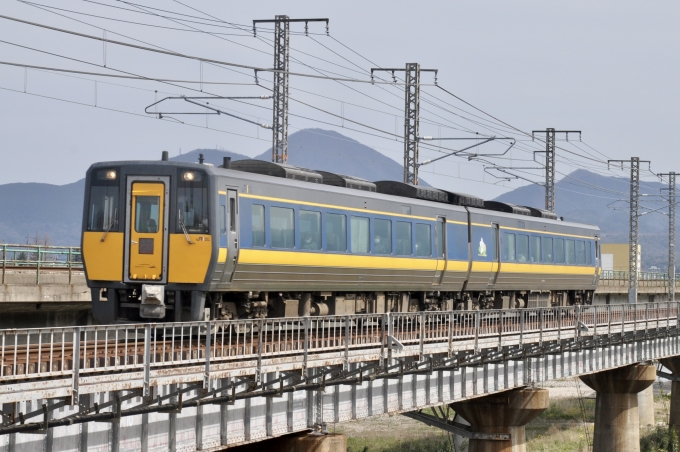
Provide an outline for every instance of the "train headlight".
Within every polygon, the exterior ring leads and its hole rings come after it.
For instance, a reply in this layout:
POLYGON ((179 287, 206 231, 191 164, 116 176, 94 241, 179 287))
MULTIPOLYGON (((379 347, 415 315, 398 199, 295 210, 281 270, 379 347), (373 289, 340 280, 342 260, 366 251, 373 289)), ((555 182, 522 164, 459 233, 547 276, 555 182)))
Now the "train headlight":
POLYGON ((117 175, 115 170, 108 170, 105 175, 105 178, 108 180, 115 180, 117 175))
POLYGON ((195 178, 195 174, 192 172, 185 172, 183 175, 183 180, 186 181, 193 181, 195 178))

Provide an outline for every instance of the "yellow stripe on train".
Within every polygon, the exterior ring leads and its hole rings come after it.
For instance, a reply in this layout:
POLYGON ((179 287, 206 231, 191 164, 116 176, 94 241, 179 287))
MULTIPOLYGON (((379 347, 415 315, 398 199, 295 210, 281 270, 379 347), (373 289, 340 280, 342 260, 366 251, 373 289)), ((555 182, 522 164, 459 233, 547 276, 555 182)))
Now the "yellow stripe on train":
MULTIPOLYGON (((282 251, 271 250, 241 249, 238 258, 238 264, 300 266, 358 268, 377 269, 420 270, 428 271, 443 270, 444 266, 444 260, 428 259, 420 259, 408 257, 374 256, 282 251)), ((594 275, 595 267, 557 265, 533 264, 501 263, 501 273, 567 274, 572 275, 594 275)), ((472 272, 489 272, 496 271, 498 267, 497 262, 473 262, 472 272)), ((449 260, 446 264, 446 270, 453 272, 467 272, 468 266, 468 261, 449 260)))

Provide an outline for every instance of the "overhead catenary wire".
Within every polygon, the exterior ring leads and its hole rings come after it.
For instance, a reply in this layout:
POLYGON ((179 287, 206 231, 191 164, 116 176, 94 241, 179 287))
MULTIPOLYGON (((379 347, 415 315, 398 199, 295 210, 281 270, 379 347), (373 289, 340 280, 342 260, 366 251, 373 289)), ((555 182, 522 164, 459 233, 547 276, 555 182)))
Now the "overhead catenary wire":
MULTIPOLYGON (((507 126, 519 131, 519 129, 513 127, 508 124, 507 126)), ((478 110, 481 111, 481 110, 477 108, 470 104, 469 105, 478 110)), ((499 119, 494 117, 490 115, 489 116, 494 118, 494 120, 498 120, 499 119)), ((580 155, 576 155, 577 157, 581 158, 584 156, 580 155)), ((394 85, 391 83, 384 83, 387 85, 394 85)), ((308 105, 312 108, 316 108, 314 106, 310 105, 308 105)), ((333 116, 338 117, 338 115, 334 114, 333 115, 333 116)), ((464 118, 465 120, 469 120, 469 118, 464 118)), ((592 160, 596 163, 598 161, 594 160, 592 160)), ((488 114, 489 113, 483 112, 484 114, 488 114)), ((329 77, 328 77, 328 79, 334 79, 329 77)), ((306 118, 312 120, 314 120, 311 118, 306 118)), ((397 136, 394 134, 392 134, 392 136, 397 136)), ((177 2, 177 3, 182 4, 181 2, 177 2)), ((385 131, 380 131, 383 132, 387 132, 385 131)), ((338 42, 340 41, 335 40, 338 42)), ((502 121, 499 122, 503 123, 502 121)), ((187 83, 189 83, 188 80, 187 83)), ((219 64, 221 63, 216 63, 219 64)))

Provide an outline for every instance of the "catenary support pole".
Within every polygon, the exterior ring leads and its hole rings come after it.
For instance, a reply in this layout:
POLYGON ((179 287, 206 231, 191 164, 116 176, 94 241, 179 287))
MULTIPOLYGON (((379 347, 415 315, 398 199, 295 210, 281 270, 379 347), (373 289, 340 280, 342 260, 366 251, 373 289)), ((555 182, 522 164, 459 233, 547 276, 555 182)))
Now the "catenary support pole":
POLYGON ((676 286, 675 275, 675 213, 676 193, 675 172, 657 174, 659 177, 668 176, 668 196, 669 210, 668 214, 669 218, 668 261, 668 267, 667 271, 668 279, 668 297, 669 301, 675 301, 675 295, 676 286))
POLYGON ((629 221, 629 261, 628 284, 628 303, 637 303, 639 266, 639 239, 638 235, 639 229, 639 193, 640 163, 644 162, 649 164, 649 161, 642 161, 637 157, 631 157, 631 160, 609 160, 608 165, 614 162, 622 165, 625 163, 630 164, 630 195, 629 206, 630 210, 629 221))
MULTIPOLYGON (((556 134, 559 133, 565 133, 568 142, 569 137, 569 133, 579 133, 579 141, 581 137, 581 131, 573 130, 557 130, 553 128, 545 128, 545 142, 546 146, 545 155, 545 210, 555 213, 555 166, 556 134)), ((544 132, 535 130, 532 133, 532 141, 534 138, 534 133, 544 132)), ((544 151, 535 151, 539 153, 544 151)))
POLYGON ((288 163, 288 120, 289 98, 289 71, 290 49, 290 22, 305 22, 305 33, 308 33, 308 22, 326 22, 326 32, 328 33, 329 18, 290 19, 287 15, 278 15, 272 20, 253 20, 253 32, 256 37, 258 23, 274 23, 274 45, 273 100, 272 147, 272 163, 288 163))
POLYGON ((438 69, 421 69, 420 63, 407 63, 405 68, 371 68, 371 79, 375 71, 390 71, 395 82, 397 81, 394 75, 395 71, 404 71, 405 87, 404 136, 404 183, 418 185, 419 151, 419 137, 420 78, 421 72, 435 72, 435 83, 436 85, 438 69))

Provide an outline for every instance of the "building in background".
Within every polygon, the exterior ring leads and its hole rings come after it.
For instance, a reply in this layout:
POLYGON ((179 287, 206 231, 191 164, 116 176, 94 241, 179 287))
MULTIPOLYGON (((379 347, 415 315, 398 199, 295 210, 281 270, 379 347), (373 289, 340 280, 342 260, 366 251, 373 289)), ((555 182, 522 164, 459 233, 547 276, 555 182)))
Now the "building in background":
MULTIPOLYGON (((602 270, 617 271, 623 271, 627 272, 629 269, 629 243, 623 244, 601 244, 600 248, 601 254, 601 262, 602 270)), ((641 269, 641 245, 638 245, 637 260, 638 269, 641 269)))

